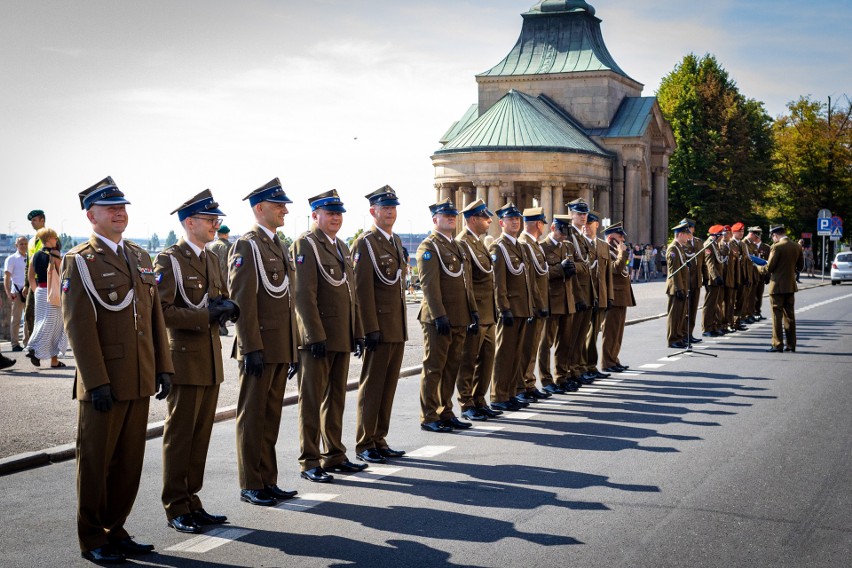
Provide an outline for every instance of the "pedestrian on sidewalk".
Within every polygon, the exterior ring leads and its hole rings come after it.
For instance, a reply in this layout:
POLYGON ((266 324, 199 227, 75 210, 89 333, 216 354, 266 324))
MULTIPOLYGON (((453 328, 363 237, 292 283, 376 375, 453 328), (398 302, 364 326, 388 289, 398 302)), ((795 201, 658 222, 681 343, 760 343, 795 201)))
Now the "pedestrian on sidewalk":
MULTIPOLYGON (((28 337, 32 335, 35 324, 35 290, 29 287, 29 276, 25 283, 25 289, 26 301, 24 314, 25 324, 25 335, 28 337)), ((46 218, 43 210, 37 209, 30 211, 27 218, 35 232, 36 232, 45 226, 46 218)), ((32 260, 34 256, 41 248, 42 244, 36 236, 29 241, 27 253, 27 274, 29 274, 29 264, 32 260)))
MULTIPOLYGON (((23 351, 20 338, 21 322, 26 300, 25 290, 27 277, 27 252, 28 240, 26 236, 19 236, 16 240, 16 252, 6 258, 4 266, 4 282, 5 292, 10 304, 10 339, 13 353, 23 351)), ((23 344, 27 343, 29 339, 28 331, 25 326, 23 344)))
POLYGON ((59 355, 63 356, 67 348, 68 341, 63 324, 60 305, 49 302, 48 277, 49 272, 53 273, 50 278, 56 278, 57 293, 61 256, 57 233, 53 229, 45 227, 36 232, 36 237, 43 245, 30 261, 28 275, 31 289, 35 290, 35 325, 27 346, 28 351, 27 356, 35 366, 40 366, 41 359, 50 359, 52 368, 59 368, 67 366, 58 360, 59 355))

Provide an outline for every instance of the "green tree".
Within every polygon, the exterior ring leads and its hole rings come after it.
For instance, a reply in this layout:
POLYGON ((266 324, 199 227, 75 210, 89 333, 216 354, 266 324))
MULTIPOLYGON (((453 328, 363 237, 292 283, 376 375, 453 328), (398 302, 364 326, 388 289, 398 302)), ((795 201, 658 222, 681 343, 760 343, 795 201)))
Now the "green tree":
POLYGON ((276 233, 283 246, 288 249, 292 246, 293 240, 289 237, 285 235, 282 231, 278 230, 276 233))
POLYGON ((347 247, 351 248, 353 242, 364 232, 364 228, 359 228, 354 235, 346 239, 347 247))
POLYGON ((795 233, 814 232, 818 210, 825 208, 842 217, 852 214, 852 119, 852 102, 846 96, 844 103, 832 109, 827 104, 804 96, 787 104, 788 114, 778 117, 773 126, 775 141, 775 159, 777 166, 777 178, 765 212, 771 221, 784 224, 795 233))
POLYGON ((662 80, 657 96, 662 112, 673 128, 677 147, 670 159, 669 196, 669 218, 679 219, 685 216, 697 219, 703 225, 741 221, 752 223, 765 221, 759 217, 758 206, 763 200, 773 174, 772 154, 773 146, 771 120, 761 102, 743 97, 733 80, 712 55, 696 56, 690 53, 662 80))
POLYGON ((166 240, 163 247, 167 248, 177 243, 178 239, 174 231, 175 230, 170 230, 166 238, 166 240))
POLYGON ((69 235, 63 232, 63 233, 59 235, 59 239, 61 246, 61 250, 62 254, 67 252, 76 245, 76 243, 73 238, 69 235))
POLYGON ((160 245, 160 241, 158 235, 155 233, 153 233, 150 238, 148 244, 148 251, 155 251, 159 249, 160 245))

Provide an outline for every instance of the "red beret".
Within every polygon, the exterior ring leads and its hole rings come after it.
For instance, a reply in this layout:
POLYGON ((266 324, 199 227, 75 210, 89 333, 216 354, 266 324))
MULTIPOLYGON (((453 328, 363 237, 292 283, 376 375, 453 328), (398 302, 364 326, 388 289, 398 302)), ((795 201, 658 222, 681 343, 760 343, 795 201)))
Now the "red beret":
POLYGON ((741 222, 736 222, 730 229, 734 232, 740 231, 744 231, 745 227, 745 225, 741 222))

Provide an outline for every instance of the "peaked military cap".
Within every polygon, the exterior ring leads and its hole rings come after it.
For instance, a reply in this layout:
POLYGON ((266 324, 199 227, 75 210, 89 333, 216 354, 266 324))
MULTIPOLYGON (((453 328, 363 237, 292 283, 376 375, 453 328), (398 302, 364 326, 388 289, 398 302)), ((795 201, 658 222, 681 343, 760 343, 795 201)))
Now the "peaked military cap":
POLYGON ((439 214, 454 215, 458 215, 459 213, 455 206, 450 198, 446 198, 445 200, 441 201, 429 206, 430 211, 433 216, 439 214))
POLYGON ((733 232, 741 231, 745 229, 745 225, 741 222, 736 222, 738 223, 733 224, 731 228, 733 232))
POLYGON ((279 203, 288 204, 293 202, 286 194, 282 187, 280 180, 276 177, 263 186, 253 191, 242 199, 248 200, 252 207, 262 202, 266 201, 274 203, 279 203))
POLYGON ((38 210, 31 210, 27 216, 27 220, 30 221, 36 217, 45 217, 45 214, 43 210, 42 210, 36 209, 38 210))
POLYGON ((672 230, 676 233, 678 233, 688 231, 689 227, 688 223, 682 221, 676 225, 672 230))
POLYGON ((618 222, 611 225, 604 229, 604 235, 608 236, 612 234, 619 234, 626 237, 626 232, 624 231, 622 222, 618 222))
POLYGON ((206 189, 186 201, 170 213, 173 214, 177 213, 180 222, 194 215, 224 216, 225 215, 222 211, 218 209, 218 204, 214 199, 210 190, 206 189))
POLYGON ((217 233, 222 234, 229 234, 230 230, 228 226, 226 225, 222 225, 217 229, 217 233))
POLYGON ((477 199, 468 205, 461 211, 466 219, 473 216, 486 216, 490 217, 495 214, 491 211, 490 211, 485 203, 482 199, 477 199))
POLYGON ((535 208, 526 208, 523 212, 523 217, 525 222, 537 221, 548 222, 545 216, 543 213, 543 209, 539 207, 535 208))
POLYGON ((324 209, 333 212, 345 213, 346 211, 336 189, 333 189, 317 195, 308 199, 312 211, 316 211, 318 209, 324 209))
POLYGON ((562 214, 554 215, 553 223, 555 223, 560 231, 565 228, 571 225, 571 219, 570 215, 562 214))
POLYGON ((747 229, 749 233, 754 233, 758 234, 762 233, 762 228, 759 226, 752 226, 747 229))
POLYGON ((686 223, 689 227, 694 227, 696 226, 696 222, 694 220, 687 218, 683 218, 678 224, 686 223))
POLYGON ((500 208, 496 212, 497 216, 501 219, 509 217, 522 217, 522 213, 517 208, 513 202, 509 201, 509 202, 500 208))
POLYGON ((117 187, 111 176, 108 176, 99 182, 83 191, 78 194, 82 209, 87 210, 94 205, 104 205, 131 204, 117 187))
POLYGON ((577 213, 589 213, 589 207, 585 200, 581 198, 578 198, 568 203, 567 205, 570 211, 577 213))
POLYGON ((782 234, 786 233, 786 228, 782 225, 774 225, 776 226, 771 226, 769 230, 770 234, 777 233, 782 233, 782 234))
POLYGON ((396 206, 400 205, 398 198, 394 190, 388 185, 386 185, 365 196, 369 201, 370 205, 385 206, 396 206))
POLYGON ((601 214, 597 211, 591 209, 588 213, 587 221, 590 222, 600 222, 601 218, 601 214))

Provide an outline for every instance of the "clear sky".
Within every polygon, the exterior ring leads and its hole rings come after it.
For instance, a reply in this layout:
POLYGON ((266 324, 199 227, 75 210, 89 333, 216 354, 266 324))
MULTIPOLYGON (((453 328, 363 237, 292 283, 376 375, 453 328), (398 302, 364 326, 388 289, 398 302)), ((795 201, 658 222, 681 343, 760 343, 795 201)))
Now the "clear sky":
MULTIPOLYGON (((196 193, 209 187, 228 216, 225 222, 238 234, 253 223, 244 195, 278 176, 293 203, 284 231, 291 236, 307 228, 308 197, 336 187, 348 208, 341 234, 349 235, 370 222, 364 195, 388 183, 401 195, 397 232, 426 231, 431 225, 427 206, 435 200, 430 157, 443 133, 476 99, 475 75, 490 68, 509 52, 521 31, 521 15, 535 0, 251 0, 233 1, 211 0, 0 0, 0 233, 32 233, 25 214, 36 207, 47 211, 48 225, 74 236, 90 233, 76 194, 110 174, 132 202, 127 237, 142 239, 155 232, 163 239, 170 229, 181 229, 171 210, 196 193)), ((644 95, 653 95, 661 80, 688 52, 714 54, 748 97, 763 101, 772 117, 784 113, 786 103, 807 94, 822 100, 852 94, 852 4, 844 0, 646 0, 592 0, 610 52, 624 71, 645 85, 644 95)))

